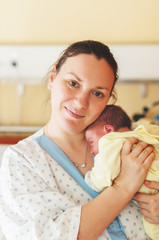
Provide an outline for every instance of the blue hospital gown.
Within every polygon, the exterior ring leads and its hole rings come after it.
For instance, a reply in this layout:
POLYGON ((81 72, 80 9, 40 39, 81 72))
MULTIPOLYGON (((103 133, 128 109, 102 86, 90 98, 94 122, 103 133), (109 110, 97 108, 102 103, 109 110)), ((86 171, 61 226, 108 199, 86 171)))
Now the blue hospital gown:
MULTIPOLYGON (((9 147, 5 152, 2 162, 0 180, 0 186, 1 190, 0 197, 0 223, 4 234, 7 240, 57 240, 73 240, 77 239, 78 231, 80 222, 81 206, 89 202, 91 198, 75 181, 64 169, 41 148, 34 139, 44 133, 42 128, 39 132, 15 145, 9 147)), ((132 240, 145 240, 149 239, 144 232, 141 220, 141 215, 138 207, 131 201, 120 214, 119 216, 128 238, 132 240)), ((110 239, 108 232, 105 230, 98 239, 99 240, 110 239)))

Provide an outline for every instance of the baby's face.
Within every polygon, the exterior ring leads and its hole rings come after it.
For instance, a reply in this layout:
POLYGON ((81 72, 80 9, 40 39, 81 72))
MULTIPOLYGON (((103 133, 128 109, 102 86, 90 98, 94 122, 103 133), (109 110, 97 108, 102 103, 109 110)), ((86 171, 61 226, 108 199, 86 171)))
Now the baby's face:
MULTIPOLYGON (((93 125, 91 126, 86 130, 85 135, 87 141, 90 146, 91 150, 91 154, 96 155, 99 151, 98 147, 98 143, 99 139, 105 135, 106 134, 110 132, 114 132, 115 131, 113 127, 110 125, 104 125, 103 127, 99 126, 95 126, 93 125), (110 128, 111 127, 113 128, 110 128)), ((126 132, 131 130, 127 127, 122 127, 117 130, 117 132, 126 132)))
POLYGON ((96 127, 94 129, 93 125, 92 127, 89 127, 86 131, 85 136, 87 141, 90 146, 91 150, 91 154, 96 155, 98 152, 98 142, 101 137, 105 135, 104 131, 103 130, 103 129, 96 127))

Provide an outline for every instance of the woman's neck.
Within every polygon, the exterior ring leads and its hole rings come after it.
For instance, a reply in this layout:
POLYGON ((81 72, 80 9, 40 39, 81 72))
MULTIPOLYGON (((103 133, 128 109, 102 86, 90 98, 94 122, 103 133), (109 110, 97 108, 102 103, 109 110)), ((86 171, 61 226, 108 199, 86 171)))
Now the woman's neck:
POLYGON ((72 147, 70 148, 75 148, 80 145, 86 144, 85 134, 84 131, 79 133, 67 133, 69 132, 62 129, 54 128, 52 124, 49 121, 48 123, 44 128, 44 134, 47 136, 55 143, 60 147, 61 146, 65 146, 69 145, 72 147))
POLYGON ((79 166, 78 168, 81 172, 84 176, 85 174, 85 173, 93 167, 93 157, 90 152, 90 149, 86 141, 84 131, 81 133, 68 134, 68 132, 66 131, 58 131, 58 129, 53 129, 51 124, 49 123, 45 126, 44 130, 44 134, 48 137, 65 153, 74 164, 82 165, 84 164, 87 166, 83 168, 79 166))

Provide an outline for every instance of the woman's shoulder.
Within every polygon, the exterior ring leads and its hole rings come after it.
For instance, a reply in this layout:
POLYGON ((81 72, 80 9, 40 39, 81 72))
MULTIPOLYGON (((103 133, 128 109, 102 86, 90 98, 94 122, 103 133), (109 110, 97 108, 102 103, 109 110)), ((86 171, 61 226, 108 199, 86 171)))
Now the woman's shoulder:
POLYGON ((41 149, 39 145, 36 140, 39 136, 43 135, 43 128, 37 132, 30 136, 20 141, 16 144, 8 146, 3 155, 2 161, 2 165, 5 161, 5 165, 6 164, 8 160, 8 164, 11 160, 12 163, 17 160, 26 160, 30 162, 33 157, 33 155, 35 156, 41 152, 41 149))
POLYGON ((35 140, 36 138, 41 136, 42 135, 43 135, 44 128, 42 128, 36 132, 28 137, 20 141, 21 142, 26 142, 31 140, 35 140))

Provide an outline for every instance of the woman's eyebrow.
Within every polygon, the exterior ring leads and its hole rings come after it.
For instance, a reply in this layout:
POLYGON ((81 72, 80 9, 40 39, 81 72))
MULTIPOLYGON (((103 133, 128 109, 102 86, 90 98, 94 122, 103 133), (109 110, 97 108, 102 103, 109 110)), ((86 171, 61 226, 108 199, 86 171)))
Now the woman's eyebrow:
POLYGON ((109 92, 109 88, 105 87, 98 86, 94 87, 94 89, 99 90, 101 90, 109 92))
POLYGON ((70 72, 67 74, 73 75, 76 79, 77 77, 77 80, 81 82, 83 80, 74 73, 70 72))

